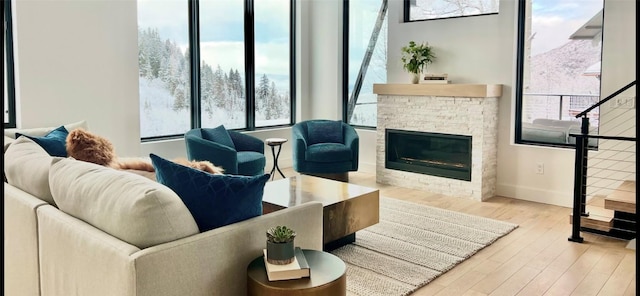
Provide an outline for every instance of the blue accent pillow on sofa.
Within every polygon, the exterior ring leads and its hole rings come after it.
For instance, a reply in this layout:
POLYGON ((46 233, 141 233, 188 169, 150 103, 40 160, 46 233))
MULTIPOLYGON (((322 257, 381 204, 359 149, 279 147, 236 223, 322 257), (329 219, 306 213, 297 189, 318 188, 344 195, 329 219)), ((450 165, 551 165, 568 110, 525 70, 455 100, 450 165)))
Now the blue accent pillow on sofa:
POLYGON ((215 128, 205 128, 201 129, 202 136, 204 139, 236 149, 234 144, 228 132, 224 126, 221 125, 215 128))
POLYGON ((220 174, 212 174, 175 163, 154 154, 149 154, 156 172, 157 181, 173 190, 182 200, 193 216, 201 232, 207 231, 212 229, 262 215, 262 199, 265 185, 271 175, 267 174, 256 176, 244 176, 220 174))
POLYGON ((69 133, 67 129, 63 126, 61 126, 56 129, 50 132, 42 137, 36 137, 23 134, 19 133, 16 133, 15 137, 23 136, 27 137, 31 139, 42 147, 48 154, 52 156, 63 157, 67 157, 66 144, 66 139, 69 133))
POLYGON ((309 140, 308 146, 319 143, 343 143, 342 122, 340 121, 311 121, 307 123, 308 140, 309 140))

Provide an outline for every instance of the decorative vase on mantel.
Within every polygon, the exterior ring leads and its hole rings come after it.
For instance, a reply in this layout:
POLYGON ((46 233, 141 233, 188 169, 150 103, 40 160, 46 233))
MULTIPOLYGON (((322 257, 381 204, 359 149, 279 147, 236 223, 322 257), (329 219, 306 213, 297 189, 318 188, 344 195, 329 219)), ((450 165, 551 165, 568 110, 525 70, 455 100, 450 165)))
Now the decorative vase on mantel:
POLYGON ((420 80, 421 76, 421 74, 419 73, 412 73, 412 84, 418 84, 420 80))
POLYGON ((284 265, 293 262, 295 256, 294 239, 296 235, 296 232, 285 226, 274 226, 276 227, 269 228, 266 233, 267 237, 266 247, 267 253, 267 262, 277 265, 284 265))

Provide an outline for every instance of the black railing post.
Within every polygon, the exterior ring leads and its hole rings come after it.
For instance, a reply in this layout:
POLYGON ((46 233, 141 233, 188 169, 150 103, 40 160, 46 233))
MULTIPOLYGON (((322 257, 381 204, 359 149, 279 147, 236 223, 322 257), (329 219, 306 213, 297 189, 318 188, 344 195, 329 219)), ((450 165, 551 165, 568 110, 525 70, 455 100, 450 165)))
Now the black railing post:
POLYGON ((570 241, 582 243, 585 239, 580 236, 581 224, 581 217, 589 215, 586 212, 586 183, 587 161, 587 145, 589 125, 589 119, 586 117, 582 117, 581 134, 576 136, 575 162, 574 175, 574 199, 573 203, 572 230, 572 234, 568 241, 570 241))
POLYGON ((578 135, 576 138, 575 161, 574 178, 574 197, 573 204, 572 227, 572 233, 568 240, 570 241, 582 243, 585 239, 580 236, 581 220, 583 209, 582 203, 583 187, 583 171, 582 166, 584 165, 585 159, 584 135, 578 135))
POLYGON ((560 95, 559 109, 558 112, 558 120, 562 120, 563 103, 563 100, 564 96, 562 95, 560 95))

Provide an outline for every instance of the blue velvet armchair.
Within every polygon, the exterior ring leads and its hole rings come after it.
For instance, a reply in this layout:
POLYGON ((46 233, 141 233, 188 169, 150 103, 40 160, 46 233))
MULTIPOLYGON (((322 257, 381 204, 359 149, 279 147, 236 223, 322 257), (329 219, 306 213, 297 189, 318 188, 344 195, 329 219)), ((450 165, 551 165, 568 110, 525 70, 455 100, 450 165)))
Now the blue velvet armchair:
POLYGON ((309 120, 297 123, 292 128, 292 134, 293 166, 295 171, 306 174, 313 175, 346 181, 348 180, 348 171, 358 171, 359 155, 359 137, 355 129, 351 126, 341 121, 323 120, 309 120))
POLYGON ((193 129, 185 133, 185 140, 188 160, 206 160, 212 162, 214 165, 223 167, 226 174, 253 176, 264 174, 264 168, 266 164, 266 159, 264 153, 264 142, 258 138, 235 131, 228 130, 222 125, 215 128, 203 128, 193 129))

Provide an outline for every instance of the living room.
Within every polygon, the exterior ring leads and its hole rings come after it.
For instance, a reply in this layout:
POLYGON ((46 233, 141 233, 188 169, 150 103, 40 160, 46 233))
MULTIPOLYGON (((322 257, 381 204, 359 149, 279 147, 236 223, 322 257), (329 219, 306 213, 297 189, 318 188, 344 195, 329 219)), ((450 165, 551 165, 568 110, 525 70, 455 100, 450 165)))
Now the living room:
MULTIPOLYGON (((110 139, 121 156, 148 155, 151 151, 170 158, 185 156, 185 145, 181 139, 140 143, 140 111, 138 106, 137 18, 135 1, 119 1, 114 3, 75 1, 59 3, 55 1, 27 1, 15 4, 15 38, 17 124, 24 128, 53 125, 87 119, 92 130, 110 139)), ((388 83, 406 83, 410 76, 401 68, 399 48, 410 40, 424 40, 435 46, 439 53, 439 61, 430 66, 430 71, 450 73, 456 83, 503 84, 503 96, 499 99, 497 195, 571 207, 574 154, 572 150, 513 144, 514 115, 514 104, 516 4, 511 1, 500 1, 500 14, 486 16, 448 19, 436 22, 401 23, 402 1, 389 1, 389 46, 388 83), (545 174, 536 174, 536 164, 544 161, 545 174)), ((303 1, 298 6, 297 105, 297 120, 320 118, 340 119, 342 115, 341 65, 342 55, 342 1, 303 1)), ((635 77, 635 50, 631 24, 635 19, 634 10, 617 8, 631 3, 623 1, 608 1, 606 25, 614 33, 604 34, 602 95, 610 94, 635 77), (621 17, 610 17, 615 13, 621 17)), ((375 131, 361 128, 360 170, 375 172, 375 131)), ((260 138, 289 137, 289 127, 248 132, 260 138)), ((284 144, 280 163, 282 167, 291 166, 291 146, 284 144)))
MULTIPOLYGON (((91 130, 111 140, 120 156, 148 156, 151 152, 167 158, 183 157, 187 154, 182 138, 142 142, 140 132, 137 2, 133 1, 14 1, 14 27, 17 126, 23 128, 53 126, 87 119, 91 130)), ((408 83, 410 76, 403 70, 400 60, 400 48, 411 40, 427 41, 437 49, 439 60, 430 66, 430 71, 449 73, 454 83, 501 84, 503 89, 499 102, 498 126, 497 178, 496 195, 504 197, 572 208, 574 163, 574 150, 567 149, 514 144, 517 8, 516 1, 500 0, 500 12, 494 15, 448 19, 435 22, 402 22, 402 1, 389 1, 388 58, 388 83, 408 83), (536 166, 544 161, 544 174, 537 174, 536 166)), ((297 4, 297 28, 296 121, 311 119, 342 119, 342 9, 343 1, 308 0, 297 4)), ((635 16, 635 0, 606 0, 603 39, 601 93, 605 97, 636 77, 635 16)), ((358 129, 360 140, 360 172, 376 173, 376 130, 358 129)), ((291 138, 291 127, 246 132, 261 139, 274 138, 291 138)), ((284 146, 278 163, 285 168, 292 167, 291 146, 287 142, 284 146)), ((267 168, 272 167, 271 158, 267 157, 267 168)))

